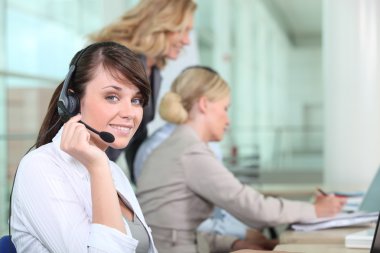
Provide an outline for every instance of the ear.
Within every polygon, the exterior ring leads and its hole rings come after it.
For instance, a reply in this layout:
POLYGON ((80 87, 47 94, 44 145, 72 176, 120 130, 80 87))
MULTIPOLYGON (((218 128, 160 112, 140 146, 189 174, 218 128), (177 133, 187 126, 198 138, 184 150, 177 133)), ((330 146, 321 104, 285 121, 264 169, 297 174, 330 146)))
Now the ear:
POLYGON ((208 100, 205 96, 203 96, 199 98, 198 102, 199 110, 203 113, 205 113, 207 110, 209 101, 208 100))

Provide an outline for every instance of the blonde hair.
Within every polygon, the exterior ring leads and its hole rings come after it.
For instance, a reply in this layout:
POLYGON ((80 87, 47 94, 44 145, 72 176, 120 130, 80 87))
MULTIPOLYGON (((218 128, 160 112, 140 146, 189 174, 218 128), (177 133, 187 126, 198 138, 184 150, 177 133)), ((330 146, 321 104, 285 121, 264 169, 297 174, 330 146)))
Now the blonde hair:
POLYGON ((126 13, 116 22, 105 27, 98 32, 90 35, 90 39, 94 42, 111 41, 117 42, 128 47, 137 53, 155 59, 159 68, 164 67, 166 62, 164 54, 167 50, 168 44, 168 33, 173 32, 185 32, 184 30, 196 8, 196 4, 191 0, 141 0, 138 5, 126 13))
POLYGON ((162 99, 159 108, 159 113, 162 118, 170 123, 179 124, 185 123, 188 118, 188 114, 194 104, 200 97, 204 96, 212 102, 221 100, 230 94, 230 89, 224 79, 216 72, 210 68, 199 66, 195 66, 186 69, 175 79, 171 87, 171 91, 167 92, 162 99))

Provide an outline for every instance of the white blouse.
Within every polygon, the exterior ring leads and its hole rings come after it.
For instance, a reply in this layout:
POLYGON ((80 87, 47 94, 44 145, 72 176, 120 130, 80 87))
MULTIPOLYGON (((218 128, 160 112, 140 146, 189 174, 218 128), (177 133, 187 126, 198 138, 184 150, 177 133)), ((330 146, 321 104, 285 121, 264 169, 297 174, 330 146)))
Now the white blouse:
MULTIPOLYGON (((21 160, 16 177, 12 199, 11 234, 18 253, 27 252, 110 252, 114 253, 121 252, 135 252, 138 242, 131 236, 131 232, 126 221, 124 221, 127 230, 127 234, 106 226, 92 223, 92 209, 90 179, 87 169, 78 161, 60 149, 62 128, 54 138, 52 142, 30 152, 21 160)), ((116 189, 121 197, 127 201, 148 232, 150 241, 149 253, 157 253, 152 239, 151 230, 146 223, 132 187, 122 170, 110 160, 110 168, 116 189)))

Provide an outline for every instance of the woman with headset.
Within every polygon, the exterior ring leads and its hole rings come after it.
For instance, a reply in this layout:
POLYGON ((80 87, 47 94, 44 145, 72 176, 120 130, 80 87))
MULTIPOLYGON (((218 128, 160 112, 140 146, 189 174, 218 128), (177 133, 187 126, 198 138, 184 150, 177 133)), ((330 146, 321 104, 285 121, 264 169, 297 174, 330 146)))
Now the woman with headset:
POLYGON ((25 155, 20 162, 14 185, 11 207, 11 225, 12 239, 18 252, 143 252, 156 253, 150 230, 146 223, 130 183, 119 167, 108 159, 105 151, 108 147, 125 148, 137 130, 143 115, 143 107, 148 101, 151 90, 143 65, 135 53, 121 45, 113 42, 94 43, 75 55, 70 65, 70 70, 65 79, 56 89, 51 99, 48 110, 39 132, 36 143, 36 149, 25 155))
MULTIPOLYGON (((144 116, 138 131, 125 151, 125 155, 131 177, 132 182, 136 182, 133 169, 133 164, 137 150, 148 134, 146 125, 154 119, 159 92, 161 84, 161 77, 160 72, 165 67, 167 59, 173 60, 177 59, 183 47, 190 43, 189 33, 193 26, 193 16, 197 6, 193 0, 140 0, 138 4, 132 9, 127 11, 119 20, 105 27, 98 32, 90 35, 90 39, 95 42, 106 41, 114 41, 126 46, 136 52, 144 63, 151 84, 152 92, 149 102, 144 108, 144 116)), ((112 147, 106 151, 111 160, 116 161, 123 150, 115 150, 112 147)))
MULTIPOLYGON (((304 221, 318 217, 333 216, 340 211, 345 200, 332 196, 326 196, 318 195, 314 204, 269 197, 265 197, 250 187, 242 184, 223 165, 208 147, 207 143, 213 141, 220 141, 229 125, 228 110, 230 103, 230 90, 226 82, 214 70, 204 67, 190 67, 182 72, 174 81, 170 92, 166 93, 161 102, 159 111, 162 118, 167 121, 178 125, 171 135, 156 148, 144 162, 141 174, 137 182, 137 195, 146 219, 152 229, 157 249, 161 252, 171 253, 178 252, 197 253, 196 230, 200 223, 209 217, 215 205, 224 209, 246 224, 252 227, 274 225, 304 221)), ((245 247, 243 240, 238 240, 231 244, 231 250, 237 250, 245 247)))

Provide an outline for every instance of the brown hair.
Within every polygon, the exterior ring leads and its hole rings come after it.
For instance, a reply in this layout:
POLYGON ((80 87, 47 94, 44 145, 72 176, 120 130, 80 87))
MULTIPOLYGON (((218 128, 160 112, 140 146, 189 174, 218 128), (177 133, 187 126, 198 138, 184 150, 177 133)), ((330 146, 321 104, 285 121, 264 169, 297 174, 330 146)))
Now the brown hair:
MULTIPOLYGON (((75 72, 71 78, 70 83, 68 88, 73 91, 80 100, 84 96, 87 83, 96 76, 96 68, 100 65, 112 75, 116 79, 122 81, 128 81, 135 85, 140 91, 145 105, 148 101, 151 91, 148 79, 143 65, 135 53, 126 47, 114 42, 103 42, 92 44, 78 52, 71 61, 70 65, 76 64, 75 72)), ((63 125, 63 121, 58 114, 57 104, 63 85, 62 81, 54 92, 50 101, 47 113, 40 128, 36 143, 37 148, 52 141, 52 139, 63 125)))

